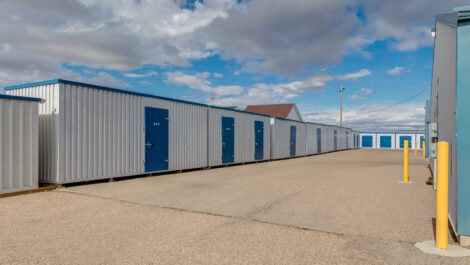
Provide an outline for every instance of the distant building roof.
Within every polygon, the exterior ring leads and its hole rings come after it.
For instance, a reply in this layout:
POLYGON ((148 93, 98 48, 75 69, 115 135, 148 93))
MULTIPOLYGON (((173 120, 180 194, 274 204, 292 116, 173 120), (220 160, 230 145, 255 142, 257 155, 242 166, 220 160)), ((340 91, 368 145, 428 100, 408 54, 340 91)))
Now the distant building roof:
POLYGON ((288 103, 286 104, 279 104, 257 105, 250 105, 245 108, 245 111, 274 116, 284 118, 292 118, 292 116, 288 116, 291 114, 292 110, 294 110, 297 117, 296 120, 302 120, 300 114, 297 109, 296 105, 292 103, 288 103))

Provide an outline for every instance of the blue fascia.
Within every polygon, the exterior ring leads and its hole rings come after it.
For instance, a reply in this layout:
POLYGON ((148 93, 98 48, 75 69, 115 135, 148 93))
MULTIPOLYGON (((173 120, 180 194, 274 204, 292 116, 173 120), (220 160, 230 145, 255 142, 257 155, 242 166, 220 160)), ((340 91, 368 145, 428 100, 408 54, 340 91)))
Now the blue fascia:
POLYGON ((43 102, 44 101, 40 98, 27 97, 17 96, 8 95, 0 94, 0 99, 18 100, 23 101, 41 102, 43 102))

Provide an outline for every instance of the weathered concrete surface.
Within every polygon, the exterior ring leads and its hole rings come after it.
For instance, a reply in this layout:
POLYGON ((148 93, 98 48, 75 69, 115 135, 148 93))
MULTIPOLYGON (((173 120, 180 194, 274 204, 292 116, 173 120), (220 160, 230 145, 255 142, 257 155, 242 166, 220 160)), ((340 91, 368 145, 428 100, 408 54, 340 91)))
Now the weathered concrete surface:
POLYGON ((407 185, 398 183, 402 176, 401 153, 393 151, 362 150, 334 153, 326 155, 185 173, 75 187, 52 192, 1 199, 0 238, 0 264, 251 264, 470 264, 470 258, 447 258, 424 254, 412 245, 416 242, 433 239, 434 193, 425 183, 428 172, 420 156, 411 156, 411 178, 415 183, 407 185))
POLYGON ((409 185, 397 183, 403 176, 401 152, 392 151, 362 150, 332 153, 324 155, 272 162, 176 174, 111 183, 75 187, 67 189, 74 192, 150 205, 169 207, 263 221, 325 231, 414 242, 433 238, 432 221, 434 214, 434 191, 424 183, 429 173, 421 156, 411 156, 410 178, 414 183, 409 185))

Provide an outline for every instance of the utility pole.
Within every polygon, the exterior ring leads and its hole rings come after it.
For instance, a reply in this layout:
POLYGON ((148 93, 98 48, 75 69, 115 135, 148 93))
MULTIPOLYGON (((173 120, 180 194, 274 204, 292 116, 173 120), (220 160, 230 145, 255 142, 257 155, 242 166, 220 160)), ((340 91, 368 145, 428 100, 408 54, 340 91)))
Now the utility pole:
POLYGON ((212 105, 216 104, 215 103, 215 99, 216 100, 215 94, 212 94, 210 98, 211 104, 212 105))
POLYGON ((343 100, 343 93, 346 88, 342 87, 341 87, 339 91, 340 93, 340 127, 344 126, 343 125, 343 102, 342 104, 343 100))

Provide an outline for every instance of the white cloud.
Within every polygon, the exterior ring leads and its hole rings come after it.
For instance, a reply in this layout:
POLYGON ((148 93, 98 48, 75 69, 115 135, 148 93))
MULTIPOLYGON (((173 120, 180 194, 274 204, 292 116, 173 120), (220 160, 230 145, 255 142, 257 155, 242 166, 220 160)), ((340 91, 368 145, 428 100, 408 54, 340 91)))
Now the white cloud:
POLYGON ((153 1, 141 0, 137 1, 117 0, 47 0, 39 2, 32 0, 6 0, 0 2, 0 57, 0 74, 8 76, 8 80, 0 79, 0 85, 34 80, 28 78, 37 75, 38 79, 55 78, 65 71, 61 64, 65 63, 97 69, 114 69, 126 71, 139 68, 146 64, 188 66, 192 60, 197 60, 212 55, 215 44, 203 39, 197 31, 208 26, 214 19, 227 17, 227 10, 237 3, 231 0, 207 1, 203 4, 196 4, 196 10, 181 9, 177 1, 153 1))
POLYGON ((219 78, 223 78, 223 74, 219 73, 213 73, 213 77, 216 78, 221 79, 219 78))
POLYGON ((206 72, 191 74, 180 72, 167 72, 165 83, 174 84, 187 87, 208 93, 211 97, 214 95, 218 96, 216 104, 224 106, 245 106, 251 104, 257 104, 285 102, 297 97, 306 91, 311 90, 319 90, 324 89, 327 83, 334 78, 324 73, 313 75, 305 80, 274 84, 259 83, 246 88, 235 85, 215 86, 207 79, 212 75, 206 72))
POLYGON ((246 89, 245 93, 235 96, 219 98, 216 103, 223 106, 243 106, 255 104, 284 103, 292 100, 307 91, 312 90, 320 90, 324 89, 328 82, 334 78, 324 73, 319 74, 316 74, 307 79, 299 81, 295 81, 287 83, 272 84, 260 83, 256 84, 246 89))
MULTIPOLYGON (((381 111, 376 111, 388 106, 385 104, 378 104, 364 105, 352 108, 345 108, 343 114, 344 126, 363 131, 389 131, 412 130, 424 130, 424 107, 417 103, 415 104, 411 104, 399 106, 381 111)), ((308 121, 335 125, 339 125, 339 113, 338 109, 327 109, 325 110, 321 110, 302 113, 304 120, 308 121)))
POLYGON ((131 86, 127 83, 122 81, 109 74, 104 72, 100 72, 94 77, 86 79, 86 78, 79 77, 75 77, 72 79, 79 81, 83 81, 94 84, 112 87, 123 88, 127 88, 131 86))
POLYGON ((433 14, 450 11, 451 7, 467 3, 468 0, 435 1, 430 5, 428 0, 398 1, 354 0, 310 0, 268 0, 246 1, 228 0, 208 0, 201 3, 197 1, 193 10, 179 8, 183 1, 117 0, 21 0, 2 0, 0 4, 0 75, 8 77, 0 80, 0 84, 33 81, 28 78, 46 79, 56 77, 64 72, 63 63, 97 69, 116 69, 126 71, 139 68, 147 64, 188 67, 194 61, 219 53, 222 59, 234 59, 242 65, 242 71, 276 73, 284 75, 301 72, 310 66, 325 67, 340 62, 345 54, 372 55, 363 48, 378 40, 388 40, 392 48, 402 51, 409 51, 433 44, 428 30, 433 24, 433 14), (355 15, 361 6, 367 20, 363 21, 355 15))
POLYGON ((350 97, 351 100, 360 100, 365 99, 372 94, 373 90, 368 88, 361 88, 359 92, 360 93, 354 94, 351 96, 350 97))
POLYGON ((356 80, 358 79, 372 74, 373 73, 369 70, 367 69, 363 69, 357 72, 351 73, 350 73, 343 75, 338 75, 337 74, 336 79, 341 80, 345 80, 349 81, 352 80, 356 80))
POLYGON ((128 78, 144 78, 148 77, 157 76, 158 74, 157 72, 153 71, 148 71, 150 72, 140 73, 133 73, 131 72, 123 73, 123 77, 124 76, 128 78))
POLYGON ((238 95, 243 93, 244 91, 243 87, 234 85, 228 86, 213 86, 211 82, 207 79, 211 75, 207 72, 198 73, 193 75, 180 72, 167 72, 165 82, 170 84, 174 84, 182 86, 186 86, 190 88, 202 91, 206 93, 213 94, 221 96, 234 95, 238 95))
POLYGON ((387 74, 392 75, 399 75, 406 71, 406 68, 397 66, 387 71, 387 74))

